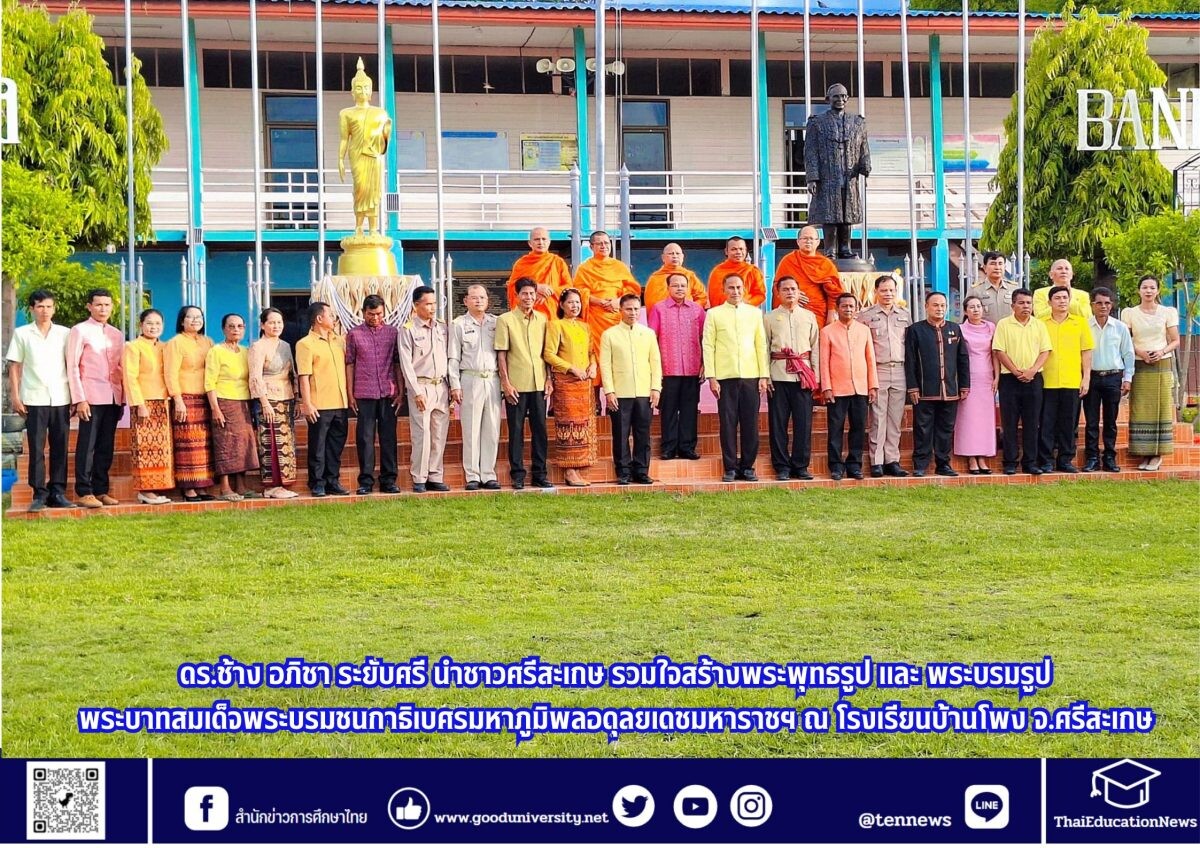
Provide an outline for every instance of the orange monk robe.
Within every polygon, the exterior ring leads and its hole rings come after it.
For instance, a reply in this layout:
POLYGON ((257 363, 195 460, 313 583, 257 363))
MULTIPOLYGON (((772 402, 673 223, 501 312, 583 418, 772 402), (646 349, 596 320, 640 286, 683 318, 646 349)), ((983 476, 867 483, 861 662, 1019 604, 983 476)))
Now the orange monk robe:
POLYGON ((704 285, 695 273, 686 268, 668 269, 665 265, 650 276, 645 287, 643 301, 644 307, 647 311, 657 303, 668 298, 669 294, 667 278, 671 274, 683 274, 689 279, 689 298, 703 308, 708 308, 708 299, 704 285))
MULTIPOLYGON (((641 295, 641 288, 629 268, 622 262, 613 258, 592 257, 581 264, 575 274, 574 285, 583 294, 584 314, 590 330, 590 344, 595 360, 599 361, 600 340, 603 332, 621 321, 620 311, 610 312, 602 307, 589 305, 589 298, 608 299, 618 299, 626 294, 641 295)), ((600 386, 600 373, 596 374, 595 384, 600 386)))
POLYGON ((725 302, 724 279, 728 274, 738 274, 744 282, 743 302, 753 306, 759 306, 766 300, 766 288, 764 278, 760 270, 752 264, 727 259, 716 266, 709 275, 708 296, 708 304, 709 308, 718 306, 725 302))
MULTIPOLYGON (((810 256, 802 255, 798 249, 785 255, 777 266, 774 278, 776 282, 782 278, 789 276, 797 280, 800 292, 809 299, 805 307, 813 313, 819 329, 825 325, 829 310, 835 310, 837 296, 844 292, 836 266, 832 260, 820 253, 810 256)), ((778 292, 773 300, 778 306, 778 292)))
POLYGON ((560 257, 550 252, 539 254, 530 252, 517 260, 507 282, 508 301, 510 310, 517 307, 516 282, 523 277, 528 277, 540 285, 548 285, 555 294, 535 306, 536 311, 543 313, 550 320, 557 320, 558 295, 563 289, 571 286, 571 275, 566 262, 560 257))

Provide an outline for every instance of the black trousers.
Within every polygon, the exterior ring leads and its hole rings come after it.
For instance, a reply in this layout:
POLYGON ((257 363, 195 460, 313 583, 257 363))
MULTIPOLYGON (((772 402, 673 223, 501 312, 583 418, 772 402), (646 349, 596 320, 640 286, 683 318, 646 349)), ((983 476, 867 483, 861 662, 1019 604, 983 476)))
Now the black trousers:
POLYGON ((723 463, 725 472, 737 474, 754 470, 759 448, 758 413, 760 402, 757 379, 734 379, 719 380, 720 395, 718 399, 719 433, 723 463))
POLYGON ((1053 463, 1062 464, 1073 462, 1076 454, 1080 399, 1078 389, 1044 389, 1039 447, 1039 463, 1044 466, 1053 463))
POLYGON ((1116 460, 1117 418, 1121 395, 1122 374, 1117 373, 1100 376, 1093 372, 1089 386, 1089 392, 1083 399, 1083 407, 1085 419, 1085 453, 1088 460, 1101 459, 1100 442, 1101 422, 1103 426, 1103 459, 1116 460))
POLYGON ((356 434, 356 446, 359 464, 358 486, 372 487, 374 483, 375 457, 375 439, 378 434, 380 453, 380 468, 379 481, 382 488, 395 484, 398 472, 397 457, 397 415, 394 408, 394 398, 357 399, 358 415, 356 434))
POLYGON ((1039 373, 1031 382, 1023 383, 1013 374, 1000 374, 998 389, 1002 431, 1003 463, 1006 467, 1015 467, 1018 463, 1018 454, 1025 470, 1038 463, 1038 449, 1043 399, 1043 377, 1039 373), (1022 440, 1018 446, 1018 424, 1022 429, 1022 440))
POLYGON ((505 408, 509 438, 508 455, 511 482, 515 483, 524 481, 526 474, 523 456, 524 450, 524 433, 525 421, 529 423, 531 442, 531 459, 533 480, 538 481, 547 479, 547 462, 548 442, 546 420, 546 405, 544 393, 539 391, 518 393, 518 401, 514 404, 505 400, 505 408))
POLYGON ((649 397, 618 398, 618 406, 612 413, 613 449, 614 464, 619 479, 648 474, 650 458, 650 427, 652 414, 649 397), (633 445, 631 454, 630 447, 631 436, 633 445))
POLYGON ((317 421, 308 423, 308 443, 307 448, 308 484, 311 489, 319 486, 328 487, 339 483, 341 459, 342 452, 346 443, 348 414, 347 409, 334 409, 330 410, 319 410, 317 421))
POLYGON ((26 425, 29 446, 28 465, 28 481, 36 499, 44 501, 48 494, 65 497, 67 473, 68 441, 70 428, 70 404, 58 406, 27 406, 26 425), (48 436, 49 444, 49 487, 46 478, 47 465, 44 453, 48 436))
POLYGON ((866 395, 836 396, 832 404, 828 406, 828 461, 830 471, 839 470, 861 470, 861 459, 865 443, 868 400, 866 395), (843 433, 848 416, 849 420, 848 447, 843 461, 842 453, 843 433))
POLYGON ((811 390, 805 389, 797 382, 773 382, 773 391, 768 400, 770 449, 773 467, 777 473, 797 473, 808 470, 811 456, 811 437, 813 402, 811 390), (789 450, 788 437, 789 422, 792 427, 792 442, 789 450))
POLYGON ((109 473, 113 459, 115 432, 124 408, 118 404, 90 405, 91 416, 89 421, 80 421, 77 437, 75 460, 75 490, 78 497, 89 495, 98 496, 108 494, 110 487, 109 473))
POLYGON ((926 470, 932 452, 937 467, 941 468, 950 465, 954 430, 957 413, 958 401, 934 401, 920 400, 913 408, 913 428, 914 438, 913 461, 914 469, 926 470))
POLYGON ((696 451, 698 437, 697 430, 700 383, 698 376, 664 376, 660 400, 661 452, 664 456, 682 453, 691 453, 696 451))

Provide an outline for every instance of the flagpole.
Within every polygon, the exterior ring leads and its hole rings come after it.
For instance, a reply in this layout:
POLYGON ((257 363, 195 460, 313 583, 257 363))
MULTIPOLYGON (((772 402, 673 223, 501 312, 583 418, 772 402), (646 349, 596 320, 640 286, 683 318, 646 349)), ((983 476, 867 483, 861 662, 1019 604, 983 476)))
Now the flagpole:
POLYGON ((761 129, 759 119, 759 104, 760 90, 759 71, 760 57, 758 31, 758 0, 751 0, 750 24, 751 38, 751 96, 752 118, 752 152, 753 264, 761 268, 761 257, 760 234, 761 226, 760 143, 761 129))

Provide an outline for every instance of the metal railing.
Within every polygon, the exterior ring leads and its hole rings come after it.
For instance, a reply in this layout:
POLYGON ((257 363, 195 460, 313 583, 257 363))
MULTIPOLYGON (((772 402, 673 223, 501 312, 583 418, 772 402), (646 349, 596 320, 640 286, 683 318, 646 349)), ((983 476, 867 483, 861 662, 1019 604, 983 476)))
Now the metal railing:
POLYGON ((1178 166, 1173 173, 1174 195, 1174 205, 1176 210, 1186 215, 1195 210, 1200 210, 1200 153, 1197 153, 1178 166))

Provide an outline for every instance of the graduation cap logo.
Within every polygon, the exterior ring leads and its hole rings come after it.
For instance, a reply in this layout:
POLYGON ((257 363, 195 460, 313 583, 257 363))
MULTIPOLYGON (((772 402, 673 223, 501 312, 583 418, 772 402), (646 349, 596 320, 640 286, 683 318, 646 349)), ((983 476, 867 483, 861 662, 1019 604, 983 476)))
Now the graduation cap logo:
POLYGON ((1111 806, 1124 809, 1138 808, 1149 802, 1149 782, 1162 773, 1130 759, 1124 759, 1093 772, 1091 798, 1103 794, 1105 802, 1111 806), (1103 790, 1098 787, 1102 782, 1103 790))

